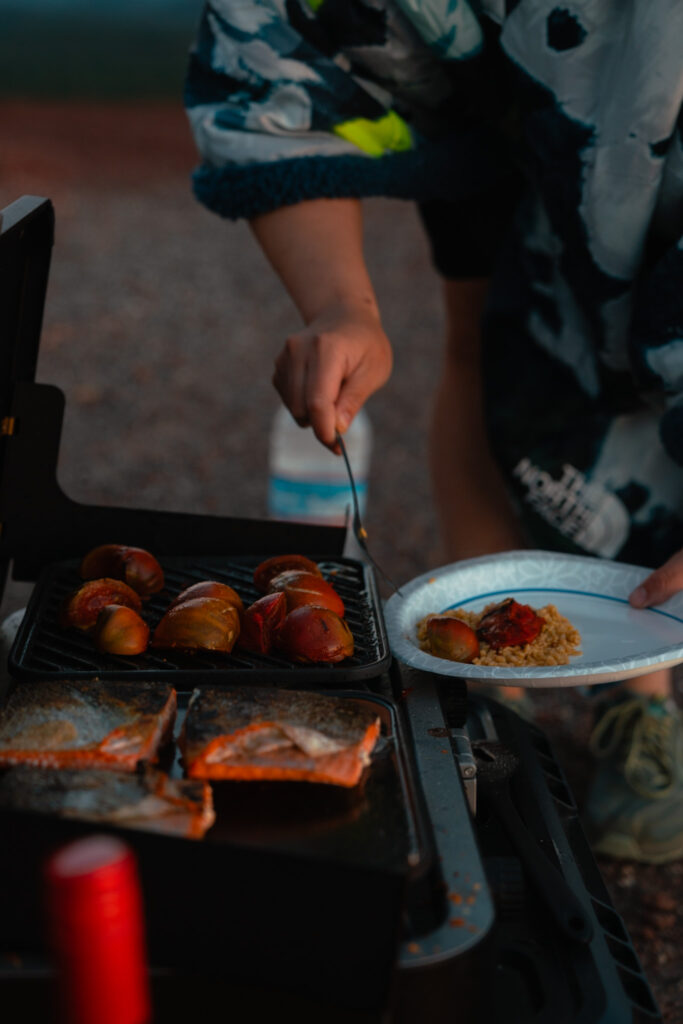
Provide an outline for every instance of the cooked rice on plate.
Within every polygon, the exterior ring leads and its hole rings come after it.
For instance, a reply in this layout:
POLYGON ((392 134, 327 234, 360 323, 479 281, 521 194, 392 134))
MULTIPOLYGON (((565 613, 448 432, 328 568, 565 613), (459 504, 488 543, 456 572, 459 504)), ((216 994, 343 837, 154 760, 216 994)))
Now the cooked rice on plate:
MULTIPOLYGON (((578 631, 567 618, 559 613, 555 605, 549 604, 540 609, 533 609, 546 622, 538 636, 532 641, 523 645, 506 646, 495 650, 487 643, 480 639, 480 654, 470 662, 475 665, 508 667, 562 665, 569 663, 569 658, 580 655, 581 638, 578 631)), ((476 631, 483 616, 500 603, 494 601, 479 612, 473 612, 462 609, 449 610, 439 614, 460 619, 476 631)), ((427 615, 417 623, 417 635, 420 648, 430 654, 426 637, 427 623, 431 616, 427 615)))

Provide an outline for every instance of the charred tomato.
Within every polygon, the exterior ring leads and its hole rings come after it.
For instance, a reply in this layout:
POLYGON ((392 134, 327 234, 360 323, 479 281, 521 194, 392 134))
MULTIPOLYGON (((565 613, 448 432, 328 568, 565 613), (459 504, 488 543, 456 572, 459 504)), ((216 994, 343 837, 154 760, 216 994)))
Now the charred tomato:
POLYGON ((123 580, 142 597, 146 598, 162 589, 164 585, 164 574, 161 565, 151 553, 141 548, 117 544, 104 544, 93 549, 83 558, 80 568, 80 574, 83 579, 93 579, 107 577, 123 580))
POLYGON ((472 662, 479 654, 479 641, 476 633, 471 627, 461 620, 453 616, 443 615, 431 615, 426 624, 426 638, 430 653, 436 657, 459 662, 472 662))
POLYGON ((286 598, 288 612, 303 605, 309 605, 321 608, 327 608, 343 618, 345 609, 343 600, 330 583, 321 576, 302 570, 288 570, 272 578, 269 584, 269 592, 282 591, 286 598))
POLYGON ((219 581, 205 580, 191 585, 180 592, 172 602, 168 610, 197 597, 212 597, 234 606, 241 615, 245 609, 242 599, 236 591, 229 585, 219 581))
POLYGON ((353 636, 345 620, 329 609, 305 605, 296 608, 287 614, 282 625, 275 634, 275 648, 292 661, 304 663, 334 663, 351 656, 354 650, 353 636))
POLYGON ((119 605, 106 605, 100 612, 93 630, 93 637, 96 648, 102 652, 119 655, 135 655, 143 653, 146 649, 149 637, 149 628, 147 624, 135 610, 127 606, 119 605))
POLYGON ((288 570, 298 570, 307 572, 319 576, 323 576, 315 562, 305 556, 297 554, 276 555, 259 564, 253 572, 253 582, 257 589, 264 593, 268 592, 269 584, 274 577, 288 570))
POLYGON ((204 596, 189 599, 167 610, 154 631, 151 643, 151 647, 189 650, 209 650, 230 653, 240 632, 240 623, 239 614, 234 605, 225 603, 217 598, 204 596))
POLYGON ((60 624, 65 627, 73 627, 83 630, 89 630, 94 627, 103 608, 108 605, 124 605, 140 613, 142 606, 141 598, 131 587, 121 580, 109 578, 101 578, 86 582, 67 598, 60 612, 60 624))
POLYGON ((480 640, 485 642, 494 650, 509 646, 523 645, 532 642, 540 633, 546 621, 529 606, 521 604, 509 597, 483 616, 478 625, 477 632, 480 640))
POLYGON ((237 643, 240 648, 255 653, 267 654, 272 650, 274 634, 282 623, 287 612, 285 595, 280 591, 261 597, 246 609, 242 620, 241 631, 237 643))

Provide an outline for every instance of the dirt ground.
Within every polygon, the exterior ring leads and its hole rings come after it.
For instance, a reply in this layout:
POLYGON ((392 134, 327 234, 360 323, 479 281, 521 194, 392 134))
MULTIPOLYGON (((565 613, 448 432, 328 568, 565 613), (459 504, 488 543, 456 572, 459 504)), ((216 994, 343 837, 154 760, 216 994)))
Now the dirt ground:
MULTIPOLYGON (((57 228, 37 379, 58 385, 67 397, 59 470, 60 483, 71 497, 86 502, 259 517, 266 514, 267 433, 278 400, 270 384, 270 366, 285 337, 298 321, 294 309, 244 226, 219 220, 192 199, 189 176, 196 157, 180 106, 79 106, 12 102, 0 105, 3 139, 0 169, 0 207, 27 193, 53 199, 57 228)), ((366 204, 367 256, 395 353, 395 371, 389 385, 368 403, 374 430, 374 451, 366 522, 375 555, 392 577, 402 582, 441 564, 425 463, 426 437, 431 393, 439 372, 441 340, 440 293, 414 209, 408 204, 374 199, 366 204)), ((668 1024, 683 1021, 683 926, 679 910, 683 888, 683 863, 656 868, 600 861, 616 909, 622 915, 668 1024)), ((559 754, 580 803, 591 771, 585 745, 591 714, 580 695, 542 691, 536 695, 539 718, 559 754)), ((10 581, 0 609, 2 617, 25 603, 30 586, 10 581)))

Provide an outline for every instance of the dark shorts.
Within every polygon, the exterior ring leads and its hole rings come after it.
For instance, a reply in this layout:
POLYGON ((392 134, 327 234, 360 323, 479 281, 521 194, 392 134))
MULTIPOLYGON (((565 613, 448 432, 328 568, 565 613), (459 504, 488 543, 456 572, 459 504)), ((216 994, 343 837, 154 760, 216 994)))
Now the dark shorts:
POLYGON ((572 369, 539 346, 526 330, 533 284, 522 271, 510 226, 520 195, 520 181, 505 179, 506 185, 480 201, 423 203, 419 209, 431 246, 434 265, 443 278, 453 280, 489 276, 493 278, 484 327, 483 371, 487 427, 492 449, 513 496, 530 545, 544 549, 598 555, 655 569, 683 547, 683 479, 679 473, 674 487, 670 464, 657 432, 658 418, 632 389, 605 388, 597 399, 584 393, 572 369))
POLYGON ((683 472, 675 466, 663 445, 659 428, 661 412, 640 394, 630 375, 603 373, 598 394, 585 391, 574 367, 539 344, 527 330, 535 280, 516 246, 506 244, 498 260, 489 295, 483 333, 483 378, 486 419, 490 444, 516 502, 531 545, 539 548, 604 557, 655 569, 683 547, 683 472))
POLYGON ((499 180, 496 190, 459 202, 435 200, 417 204, 430 245, 433 264, 441 276, 447 279, 463 279, 491 276, 502 243, 507 234, 522 191, 523 183, 521 175, 512 174, 499 180))

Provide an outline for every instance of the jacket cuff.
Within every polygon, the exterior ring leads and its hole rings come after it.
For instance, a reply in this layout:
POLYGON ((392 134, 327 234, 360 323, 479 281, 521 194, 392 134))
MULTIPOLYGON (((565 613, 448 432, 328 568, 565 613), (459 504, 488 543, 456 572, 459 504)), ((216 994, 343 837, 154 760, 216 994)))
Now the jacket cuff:
POLYGON ((446 143, 423 144, 418 150, 390 154, 377 158, 350 155, 301 157, 269 163, 240 166, 234 164, 217 167, 206 164, 200 165, 193 174, 193 188, 197 199, 218 215, 229 219, 250 218, 281 207, 316 198, 359 198, 375 196, 416 200, 466 198, 491 188, 496 182, 509 173, 510 165, 502 151, 492 152, 492 143, 473 132, 446 143))

